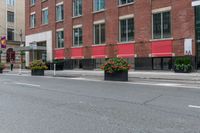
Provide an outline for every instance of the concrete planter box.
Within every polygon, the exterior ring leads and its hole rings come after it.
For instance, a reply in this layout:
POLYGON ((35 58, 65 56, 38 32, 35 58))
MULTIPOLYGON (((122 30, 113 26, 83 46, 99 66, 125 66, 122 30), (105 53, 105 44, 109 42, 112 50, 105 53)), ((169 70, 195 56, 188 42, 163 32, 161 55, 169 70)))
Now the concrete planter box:
POLYGON ((105 72, 104 75, 104 80, 113 81, 128 81, 128 71, 124 72, 119 72, 109 73, 105 72))
POLYGON ((44 76, 44 70, 31 70, 31 75, 34 76, 44 76))

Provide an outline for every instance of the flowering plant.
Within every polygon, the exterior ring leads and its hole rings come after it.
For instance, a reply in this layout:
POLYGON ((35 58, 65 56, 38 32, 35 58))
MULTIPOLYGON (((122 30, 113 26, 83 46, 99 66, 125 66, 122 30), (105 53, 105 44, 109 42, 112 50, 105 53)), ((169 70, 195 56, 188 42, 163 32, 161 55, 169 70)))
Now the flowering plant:
POLYGON ((1 70, 5 69, 5 64, 1 63, 0 64, 0 68, 1 70))
POLYGON ((108 73, 119 72, 121 72, 128 71, 131 67, 127 61, 121 58, 111 58, 113 59, 108 59, 106 63, 105 64, 101 66, 101 69, 108 73))
POLYGON ((47 70, 48 69, 45 63, 40 60, 34 60, 31 64, 30 62, 30 66, 31 70, 47 70))

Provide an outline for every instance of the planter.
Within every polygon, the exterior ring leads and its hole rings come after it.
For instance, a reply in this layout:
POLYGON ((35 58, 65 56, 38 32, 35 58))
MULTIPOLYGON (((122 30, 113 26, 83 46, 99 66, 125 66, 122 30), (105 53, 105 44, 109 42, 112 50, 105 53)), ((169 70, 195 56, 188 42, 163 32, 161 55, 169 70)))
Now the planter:
POLYGON ((180 70, 174 69, 174 72, 179 73, 191 73, 191 70, 180 70))
POLYGON ((31 75, 34 76, 44 76, 44 70, 31 70, 31 75))
POLYGON ((3 72, 3 69, 0 69, 0 74, 4 73, 3 72))
POLYGON ((119 72, 109 73, 105 72, 104 76, 104 80, 113 81, 128 81, 128 71, 124 71, 126 72, 119 72))

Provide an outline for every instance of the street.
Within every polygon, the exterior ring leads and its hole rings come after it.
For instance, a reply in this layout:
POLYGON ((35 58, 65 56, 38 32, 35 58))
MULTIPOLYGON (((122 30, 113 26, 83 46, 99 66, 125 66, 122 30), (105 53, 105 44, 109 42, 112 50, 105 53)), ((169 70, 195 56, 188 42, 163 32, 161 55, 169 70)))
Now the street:
POLYGON ((38 77, 10 75, 0 75, 0 133, 200 133, 200 87, 185 87, 162 85, 146 84, 136 84, 117 82, 107 82, 95 80, 87 80, 71 78, 38 77))

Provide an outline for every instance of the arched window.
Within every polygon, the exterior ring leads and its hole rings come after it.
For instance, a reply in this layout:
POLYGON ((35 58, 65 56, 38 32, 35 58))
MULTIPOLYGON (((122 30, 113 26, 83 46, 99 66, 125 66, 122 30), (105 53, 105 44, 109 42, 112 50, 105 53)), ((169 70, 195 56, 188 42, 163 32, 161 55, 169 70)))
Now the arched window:
POLYGON ((6 57, 7 63, 10 63, 12 61, 10 60, 15 61, 15 50, 14 52, 13 48, 9 48, 6 53, 6 57))

